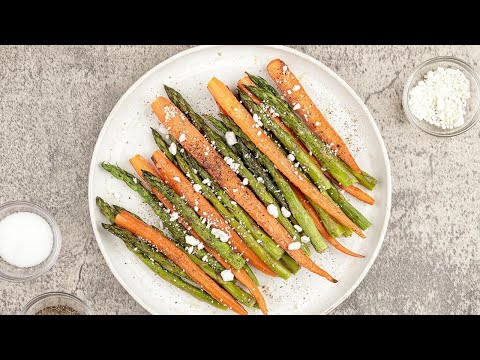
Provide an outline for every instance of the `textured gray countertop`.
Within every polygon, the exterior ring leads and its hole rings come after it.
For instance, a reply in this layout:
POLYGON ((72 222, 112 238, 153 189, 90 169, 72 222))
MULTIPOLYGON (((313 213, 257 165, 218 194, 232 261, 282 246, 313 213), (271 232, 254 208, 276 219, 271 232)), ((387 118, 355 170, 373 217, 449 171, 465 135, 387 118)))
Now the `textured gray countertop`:
MULTIPOLYGON (((373 267, 357 289, 334 313, 339 314, 459 314, 480 313, 480 143, 480 124, 458 137, 446 139, 436 138, 418 131, 409 124, 402 111, 401 98, 404 82, 415 66, 432 57, 442 55, 458 56, 478 68, 480 47, 461 46, 293 46, 324 63, 338 73, 363 99, 375 118, 387 146, 392 167, 393 193, 392 215, 385 242, 373 267)), ((98 248, 91 228, 87 203, 87 179, 90 160, 97 136, 111 109, 132 83, 153 66, 189 46, 0 46, 0 203, 12 200, 30 200, 50 210, 59 222, 64 238, 63 248, 58 262, 50 272, 34 281, 22 284, 0 283, 0 314, 16 314, 32 297, 47 291, 65 291, 85 299, 98 314, 145 314, 144 310, 125 291, 110 272, 98 248)))

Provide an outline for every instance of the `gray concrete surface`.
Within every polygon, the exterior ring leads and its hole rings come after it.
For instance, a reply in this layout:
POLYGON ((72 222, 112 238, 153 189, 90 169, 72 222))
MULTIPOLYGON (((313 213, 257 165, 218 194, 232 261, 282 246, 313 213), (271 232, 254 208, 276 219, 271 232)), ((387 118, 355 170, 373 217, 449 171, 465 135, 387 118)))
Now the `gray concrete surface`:
MULTIPOLYGON (((480 46, 294 46, 299 50, 319 59, 346 80, 367 104, 380 128, 391 158, 393 181, 393 198, 392 217, 384 245, 376 262, 366 278, 357 289, 334 313, 340 314, 480 314, 480 189, 480 123, 464 135, 448 139, 439 139, 417 131, 407 122, 401 107, 401 96, 404 82, 414 67, 430 57, 441 55, 454 55, 478 67, 480 46)), ((112 107, 133 82, 155 65, 188 46, 24 46, 14 47, 0 46, 0 203, 12 200, 25 199, 38 203, 53 212, 63 232, 64 244, 58 263, 49 273, 34 281, 24 284, 0 283, 0 314, 15 314, 31 298, 43 292, 55 290, 73 293, 87 300, 95 312, 103 314, 145 314, 144 310, 126 293, 108 269, 97 246, 91 229, 87 204, 87 181, 90 159, 97 136, 112 107)))

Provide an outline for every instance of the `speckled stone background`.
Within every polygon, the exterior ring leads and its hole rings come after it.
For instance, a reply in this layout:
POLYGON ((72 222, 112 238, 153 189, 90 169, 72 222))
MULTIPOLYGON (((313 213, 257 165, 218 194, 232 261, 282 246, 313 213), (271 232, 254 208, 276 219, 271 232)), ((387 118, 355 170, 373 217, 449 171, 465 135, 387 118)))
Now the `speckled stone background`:
MULTIPOLYGON (((418 131, 409 124, 402 111, 401 98, 404 82, 415 66, 432 57, 442 55, 454 55, 477 67, 480 56, 480 47, 464 46, 293 46, 318 59, 338 73, 364 100, 376 120, 385 141, 391 159, 393 182, 393 201, 391 221, 383 247, 369 274, 357 289, 334 313, 339 314, 480 314, 480 123, 463 135, 447 139, 436 138, 418 131)), ((97 314, 142 314, 146 313, 123 289, 110 272, 98 248, 91 229, 87 204, 87 181, 90 159, 97 136, 111 109, 132 83, 153 66, 189 46, 0 46, 0 202, 23 199, 33 201, 53 212, 62 230, 64 242, 59 261, 49 273, 32 282, 22 284, 0 283, 0 314, 15 314, 33 297, 44 292, 57 290, 72 293, 86 300, 97 314)))

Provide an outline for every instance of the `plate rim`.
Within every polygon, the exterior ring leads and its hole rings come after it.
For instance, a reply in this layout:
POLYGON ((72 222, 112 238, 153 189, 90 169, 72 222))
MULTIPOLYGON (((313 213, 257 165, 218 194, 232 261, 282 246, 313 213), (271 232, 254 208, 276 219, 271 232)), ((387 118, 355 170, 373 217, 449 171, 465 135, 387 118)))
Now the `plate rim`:
MULTIPOLYGON (((386 169, 386 186, 387 194, 385 220, 381 230, 379 240, 364 269, 357 279, 337 301, 324 311, 317 314, 321 315, 328 314, 346 300, 360 284, 366 276, 377 258, 384 241, 390 218, 391 212, 391 199, 392 195, 391 172, 391 168, 387 150, 379 129, 371 113, 364 102, 348 83, 327 66, 317 59, 298 50, 282 45, 259 45, 287 52, 311 62, 325 71, 342 85, 345 89, 359 104, 362 110, 366 113, 368 120, 371 124, 375 134, 378 139, 386 169)), ((148 312, 151 314, 159 314, 146 304, 136 295, 119 275, 113 266, 109 258, 103 245, 99 239, 101 236, 97 228, 94 217, 94 201, 92 201, 93 175, 94 167, 98 165, 93 162, 96 157, 99 150, 101 141, 104 137, 108 126, 117 112, 119 108, 130 94, 147 78, 158 69, 182 57, 211 48, 220 47, 226 45, 200 45, 182 51, 160 62, 144 74, 130 86, 126 92, 119 99, 107 117, 97 138, 90 162, 88 184, 88 203, 91 226, 98 246, 109 269, 117 280, 132 298, 148 312)))

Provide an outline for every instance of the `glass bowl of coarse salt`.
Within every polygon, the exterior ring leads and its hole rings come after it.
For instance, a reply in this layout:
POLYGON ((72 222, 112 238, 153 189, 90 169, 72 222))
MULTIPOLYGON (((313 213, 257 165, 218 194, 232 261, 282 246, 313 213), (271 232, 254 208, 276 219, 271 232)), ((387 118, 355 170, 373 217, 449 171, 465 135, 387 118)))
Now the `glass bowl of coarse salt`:
POLYGON ((464 61, 453 57, 436 57, 425 62, 415 69, 406 82, 403 94, 403 107, 406 115, 410 122, 422 130, 432 135, 443 137, 455 136, 468 130, 475 124, 480 116, 480 80, 476 70, 464 61))
POLYGON ((46 272, 55 264, 60 252, 62 240, 59 227, 51 214, 37 205, 24 201, 14 201, 0 205, 0 279, 12 282, 22 282, 34 279, 46 272))

